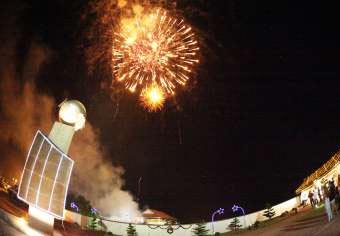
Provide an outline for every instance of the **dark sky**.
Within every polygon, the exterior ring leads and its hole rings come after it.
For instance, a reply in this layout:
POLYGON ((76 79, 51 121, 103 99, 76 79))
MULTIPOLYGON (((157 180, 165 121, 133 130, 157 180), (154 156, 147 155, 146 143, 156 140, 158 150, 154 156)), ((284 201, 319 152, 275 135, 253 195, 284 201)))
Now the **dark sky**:
POLYGON ((187 0, 178 5, 178 9, 190 7, 195 10, 186 12, 185 17, 201 34, 203 44, 202 61, 195 78, 196 82, 192 89, 179 95, 176 106, 173 101, 168 102, 163 110, 157 113, 147 113, 136 102, 134 97, 128 95, 121 97, 118 115, 114 116, 116 109, 107 91, 100 89, 100 85, 106 78, 99 74, 89 75, 84 58, 82 33, 88 27, 80 19, 87 5, 87 1, 71 0, 42 1, 29 1, 4 4, 3 13, 14 6, 23 7, 16 26, 23 31, 18 53, 24 55, 32 38, 37 39, 55 51, 54 59, 45 69, 38 84, 41 91, 52 94, 58 99, 68 96, 83 101, 88 109, 89 121, 100 130, 102 143, 114 163, 125 167, 126 189, 138 196, 138 179, 142 177, 140 199, 141 207, 147 206, 168 212, 183 221, 209 219, 212 212, 219 207, 226 208, 226 216, 231 216, 231 206, 235 203, 242 205, 247 212, 262 209, 267 202, 275 204, 293 197, 294 191, 304 178, 336 152, 340 143, 340 99, 338 22, 336 8, 329 3, 266 1, 259 3, 252 1, 187 0))

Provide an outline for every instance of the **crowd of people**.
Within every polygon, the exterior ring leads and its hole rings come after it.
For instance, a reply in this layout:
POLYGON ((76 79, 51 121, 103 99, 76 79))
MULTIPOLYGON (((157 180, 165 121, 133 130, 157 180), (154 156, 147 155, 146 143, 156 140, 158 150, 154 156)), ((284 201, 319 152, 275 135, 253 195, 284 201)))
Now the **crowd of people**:
POLYGON ((311 206, 313 207, 317 207, 321 204, 324 203, 326 211, 328 217, 328 221, 331 221, 334 217, 334 216, 338 214, 340 206, 340 186, 336 187, 334 182, 335 181, 331 180, 325 184, 320 187, 322 188, 315 188, 309 191, 308 197, 310 201, 311 206))

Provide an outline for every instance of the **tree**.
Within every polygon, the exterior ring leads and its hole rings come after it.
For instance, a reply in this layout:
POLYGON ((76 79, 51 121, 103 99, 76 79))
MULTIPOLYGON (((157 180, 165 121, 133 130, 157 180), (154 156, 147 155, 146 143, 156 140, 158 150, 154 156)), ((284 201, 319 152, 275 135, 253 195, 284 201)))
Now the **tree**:
POLYGON ((130 223, 128 226, 126 232, 127 230, 127 236, 137 236, 137 232, 134 226, 130 223))
POLYGON ((99 219, 97 211, 93 210, 93 207, 91 211, 90 209, 90 215, 88 215, 92 218, 91 219, 90 223, 88 227, 93 230, 97 230, 95 229, 100 228, 99 224, 101 220, 99 219))
POLYGON ((270 205, 272 204, 267 203, 266 205, 266 209, 263 214, 263 216, 265 216, 270 219, 276 214, 272 206, 270 205))
POLYGON ((90 223, 88 227, 93 230, 95 230, 98 226, 98 218, 97 220, 96 216, 93 216, 91 219, 90 223))
POLYGON ((259 228, 260 224, 260 222, 256 220, 252 226, 251 224, 251 228, 255 229, 259 228))
POLYGON ((206 224, 204 223, 198 223, 195 225, 198 225, 194 228, 193 228, 192 232, 193 232, 195 236, 207 236, 209 231, 210 230, 206 229, 206 224))
POLYGON ((230 223, 228 226, 231 230, 236 230, 240 228, 241 228, 242 225, 239 224, 240 222, 238 218, 236 216, 230 223))

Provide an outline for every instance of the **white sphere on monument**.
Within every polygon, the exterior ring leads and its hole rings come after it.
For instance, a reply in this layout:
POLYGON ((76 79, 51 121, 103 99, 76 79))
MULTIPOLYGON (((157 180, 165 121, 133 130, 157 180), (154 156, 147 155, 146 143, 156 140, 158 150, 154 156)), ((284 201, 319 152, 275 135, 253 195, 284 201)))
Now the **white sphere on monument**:
POLYGON ((80 101, 76 100, 66 100, 59 105, 60 109, 59 110, 59 118, 61 122, 67 125, 73 126, 75 130, 77 130, 81 129, 85 126, 86 116, 86 111, 85 107, 80 101))

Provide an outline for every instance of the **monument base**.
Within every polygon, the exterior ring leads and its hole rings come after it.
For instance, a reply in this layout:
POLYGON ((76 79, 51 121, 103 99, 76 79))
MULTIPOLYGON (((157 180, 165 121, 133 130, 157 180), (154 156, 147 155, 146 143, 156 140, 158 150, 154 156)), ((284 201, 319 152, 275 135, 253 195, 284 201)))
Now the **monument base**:
POLYGON ((29 214, 28 220, 29 226, 36 230, 41 232, 47 235, 53 235, 54 223, 54 218, 53 216, 38 209, 34 207, 30 206, 29 205, 29 210, 28 214, 29 214))

